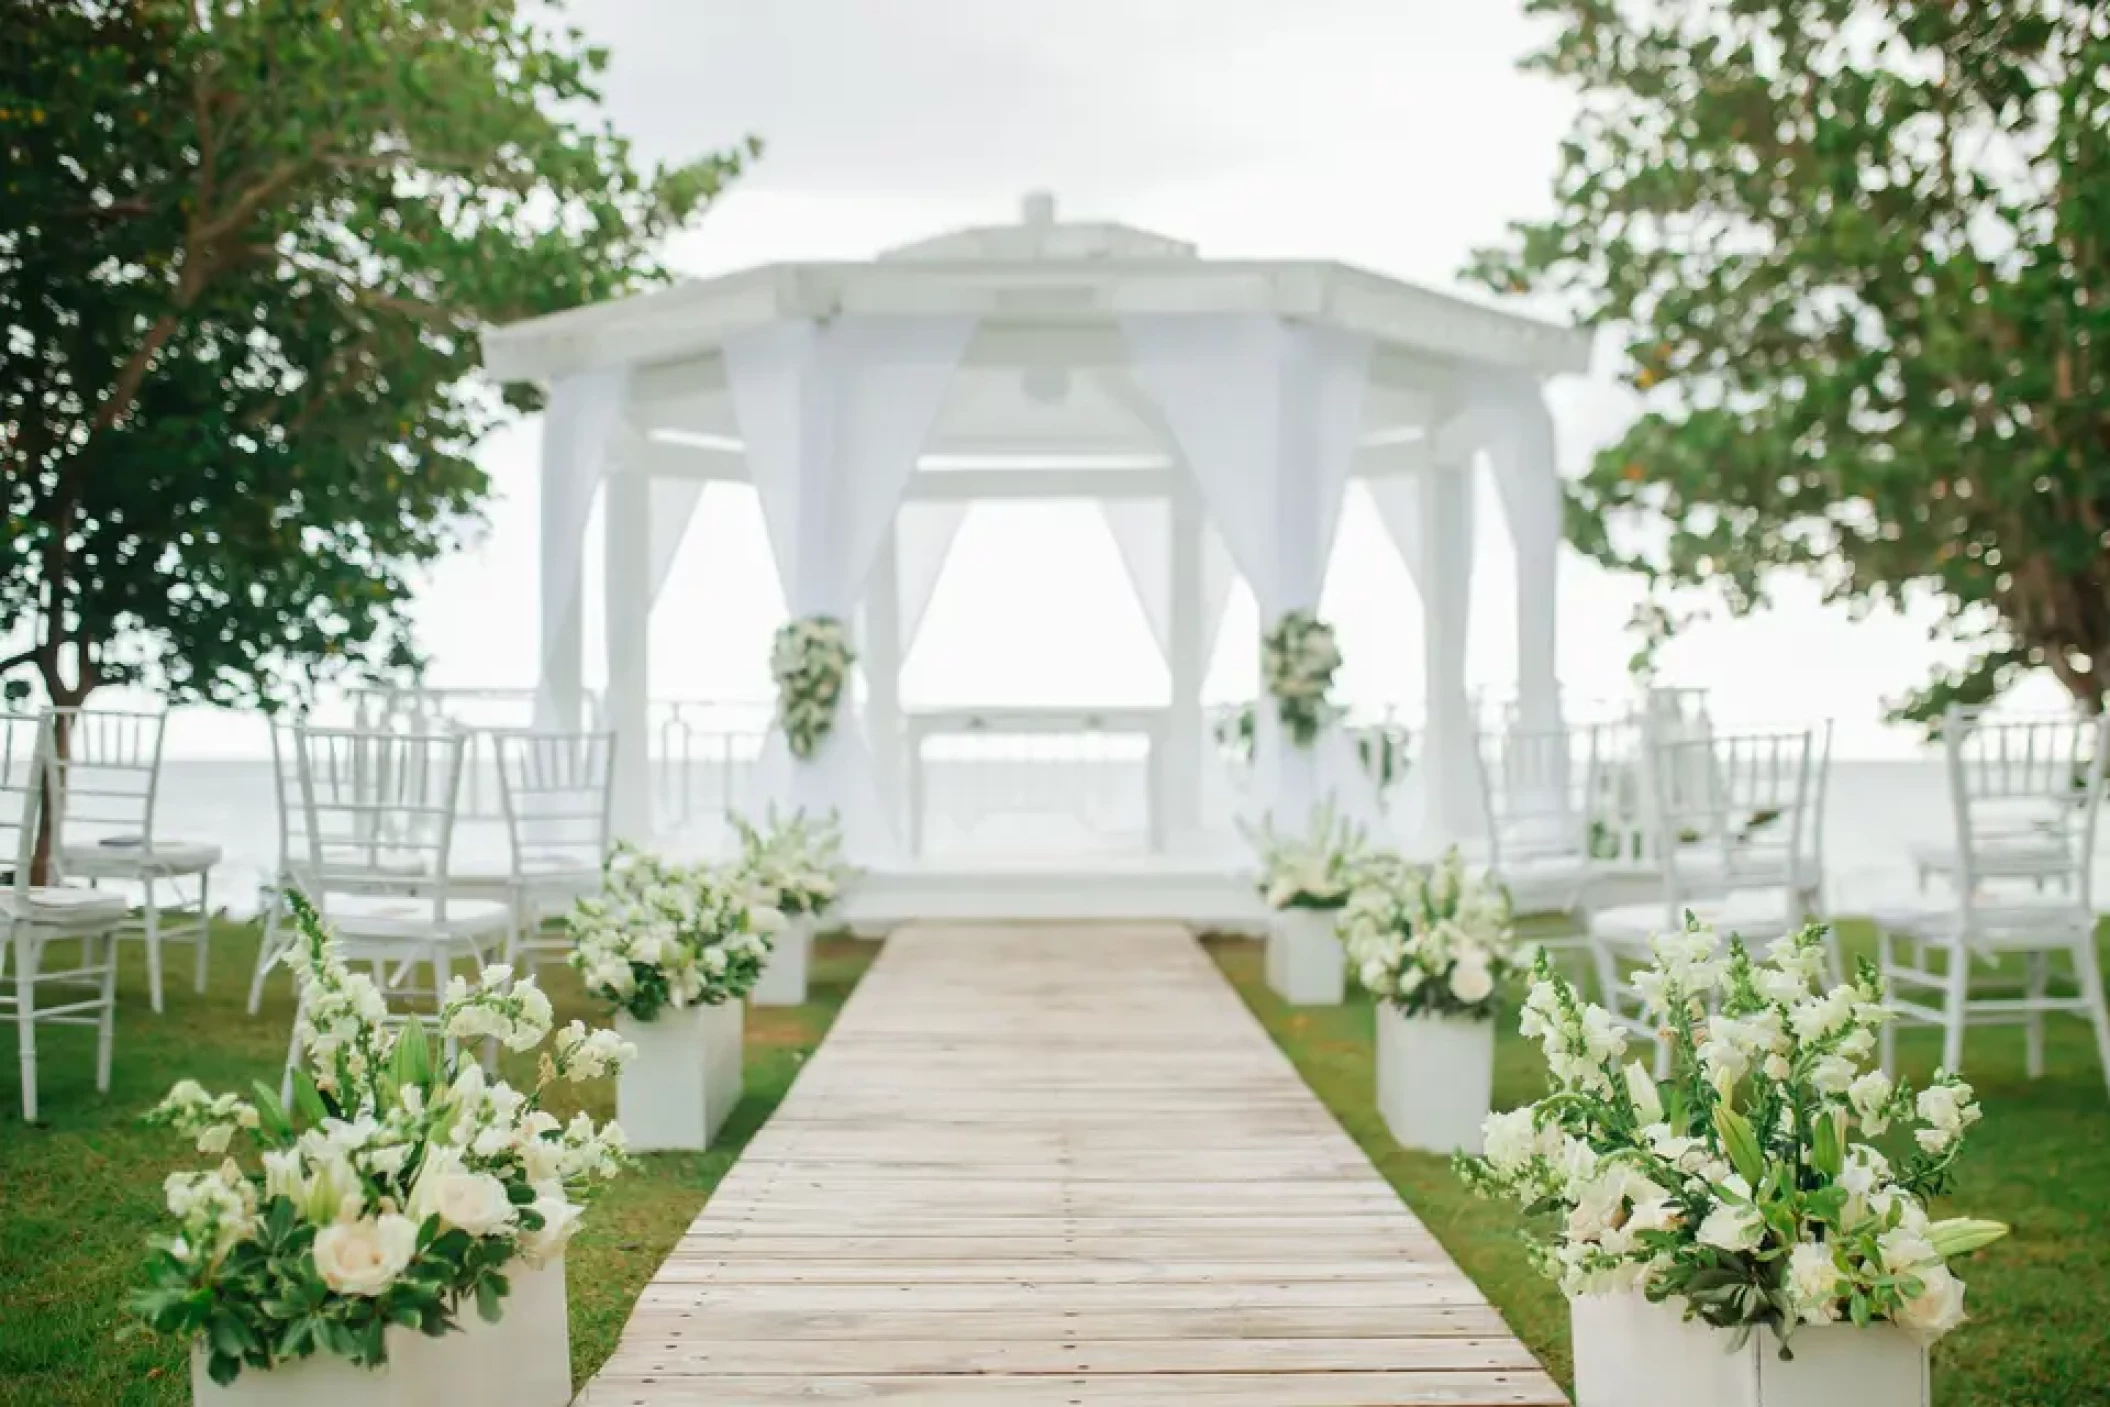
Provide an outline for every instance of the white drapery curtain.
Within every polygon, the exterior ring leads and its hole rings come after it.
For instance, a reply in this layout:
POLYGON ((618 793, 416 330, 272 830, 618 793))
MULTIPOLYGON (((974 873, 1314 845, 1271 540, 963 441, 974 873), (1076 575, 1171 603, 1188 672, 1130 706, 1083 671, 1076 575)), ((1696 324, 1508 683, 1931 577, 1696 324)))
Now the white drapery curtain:
MULTIPOLYGON (((728 381, 789 612, 795 617, 827 615, 851 622, 870 569, 900 508, 904 492, 975 327, 971 317, 848 316, 824 323, 778 324, 733 338, 724 348, 728 381)), ((787 806, 841 817, 848 859, 868 863, 891 853, 897 840, 874 786, 871 759, 854 712, 845 706, 829 736, 810 759, 792 759, 780 733, 773 732, 761 764, 762 791, 787 806)))
MULTIPOLYGON (((1099 505, 1161 656, 1169 660, 1172 650, 1171 503, 1149 499, 1107 499, 1099 505)), ((1237 572, 1221 533, 1211 524, 1202 525, 1201 560, 1201 637, 1199 646, 1204 672, 1213 657, 1237 572)))
MULTIPOLYGON (((1317 608, 1359 435, 1372 343, 1360 334, 1245 314, 1150 314, 1122 319, 1138 385, 1153 399, 1195 480, 1233 560, 1252 586, 1264 629, 1287 610, 1317 608)), ((1331 797, 1342 814, 1366 821, 1376 816, 1375 793, 1338 729, 1326 729, 1311 750, 1286 745, 1268 699, 1262 698, 1258 711, 1257 792, 1278 825, 1302 828, 1313 809, 1331 797)))
POLYGON ((543 418, 540 464, 540 665, 534 715, 536 728, 576 729, 581 723, 585 531, 596 491, 613 459, 631 379, 627 366, 570 373, 554 381, 543 418))
POLYGON ((662 594, 706 486, 704 480, 683 478, 655 478, 650 485, 649 559, 650 602, 656 604, 662 594))
POLYGON ((895 665, 905 662, 918 640, 937 585, 971 505, 961 501, 930 500, 902 503, 896 526, 897 582, 901 658, 895 665))

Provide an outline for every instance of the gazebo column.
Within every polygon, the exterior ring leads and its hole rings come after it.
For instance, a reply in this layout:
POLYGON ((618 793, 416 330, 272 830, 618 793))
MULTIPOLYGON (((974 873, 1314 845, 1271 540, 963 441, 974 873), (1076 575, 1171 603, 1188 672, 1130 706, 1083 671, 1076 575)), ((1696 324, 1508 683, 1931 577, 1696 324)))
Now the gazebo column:
POLYGON ((605 577, 604 615, 608 670, 604 716, 600 725, 614 734, 611 821, 614 837, 649 844, 654 830, 649 749, 649 628, 653 591, 651 480, 645 473, 621 469, 607 477, 604 503, 605 577))
POLYGON ((580 726, 583 691, 583 590, 585 530, 595 491, 614 450, 628 389, 628 368, 600 368, 559 378, 552 384, 543 419, 540 470, 539 672, 535 711, 537 728, 574 730, 580 726))
POLYGON ((1203 504, 1192 483, 1183 480, 1172 495, 1169 517, 1169 650, 1170 701, 1167 754, 1160 772, 1167 809, 1165 828, 1174 851, 1189 845, 1201 829, 1201 782, 1205 730, 1201 696, 1207 668, 1203 550, 1203 504))
POLYGON ((1416 750, 1414 766, 1423 773, 1421 832, 1416 846, 1433 851, 1476 835, 1484 825, 1475 755, 1478 739, 1465 677, 1474 545, 1472 458, 1459 459, 1439 458, 1418 475, 1421 492, 1421 583, 1424 605, 1425 725, 1422 745, 1416 750))
POLYGON ((1510 525, 1515 557, 1518 702, 1518 724, 1529 731, 1552 731, 1562 726, 1557 651, 1558 552, 1562 536, 1562 490, 1558 473, 1552 417, 1535 385, 1509 407, 1506 438, 1494 450, 1496 477, 1510 525))
POLYGON ((900 689, 902 650, 897 532, 890 526, 867 581, 863 605, 862 662, 866 685, 866 724, 873 755, 875 787, 889 826, 899 834, 905 815, 902 797, 905 780, 904 737, 900 689))

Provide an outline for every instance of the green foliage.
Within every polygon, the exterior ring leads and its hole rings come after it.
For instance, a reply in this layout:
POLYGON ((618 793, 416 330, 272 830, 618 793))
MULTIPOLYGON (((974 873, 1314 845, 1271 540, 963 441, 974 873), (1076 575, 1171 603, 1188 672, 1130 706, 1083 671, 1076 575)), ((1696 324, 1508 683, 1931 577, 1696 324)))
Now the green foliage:
POLYGON ((284 697, 333 674, 395 672, 417 663, 403 609, 420 569, 472 529, 487 483, 470 456, 478 440, 529 392, 499 393, 474 378, 481 326, 606 298, 663 276, 652 251, 695 217, 759 149, 753 141, 686 166, 644 169, 597 114, 604 55, 562 24, 561 6, 497 0, 0 0, 0 406, 1 620, 16 621, 0 670, 34 668, 49 698, 72 703, 100 684, 140 678, 177 697, 236 703, 284 697))
MULTIPOLYGON (((1774 569, 1801 571, 1855 612, 1927 596, 1944 607, 1935 635, 1968 647, 1970 663, 1938 674, 1900 707, 1916 719, 1995 695, 2026 670, 2046 668, 2091 709, 2110 686, 2110 83, 2110 9, 2055 0, 1926 5, 1910 0, 1762 0, 1725 6, 1689 0, 1529 0, 1526 10, 1554 26, 1526 67, 1580 90, 1581 117, 1561 152, 1552 217, 1517 227, 1511 246, 1479 255, 1472 273, 1498 291, 1550 293, 1625 338, 1628 374, 1650 408, 1573 489, 1570 534, 1594 558, 1645 575, 1658 598, 1692 587, 1741 614, 1762 604, 1774 569)), ((1669 628, 1660 599, 1647 619, 1669 628)))

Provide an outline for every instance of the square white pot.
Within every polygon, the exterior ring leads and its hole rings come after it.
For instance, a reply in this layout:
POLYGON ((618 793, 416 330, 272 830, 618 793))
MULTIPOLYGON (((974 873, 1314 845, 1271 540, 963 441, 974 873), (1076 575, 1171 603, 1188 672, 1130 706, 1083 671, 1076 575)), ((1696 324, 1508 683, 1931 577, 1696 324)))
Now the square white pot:
POLYGON ((775 935, 773 949, 766 965, 748 1000, 755 1006, 800 1006, 807 1001, 811 946, 815 920, 810 916, 787 916, 785 927, 775 935))
POLYGON ((485 1323, 470 1301, 456 1312, 462 1330, 435 1338, 395 1326, 385 1331, 389 1361, 377 1368, 364 1368, 335 1355, 320 1354, 264 1372, 247 1369, 225 1388, 209 1378, 202 1344, 192 1346, 192 1392, 194 1407, 563 1407, 571 1401, 569 1334, 562 1258, 537 1271, 519 1263, 509 1269, 510 1289, 499 1324, 485 1323))
POLYGON ((663 1010, 654 1021, 640 1021, 620 1011, 614 1024, 621 1037, 637 1046, 638 1056, 618 1073, 617 1119, 634 1151, 680 1150, 695 1151, 706 1149, 741 1096, 743 1085, 742 1060, 743 1004, 731 1000, 720 1005, 663 1010))
POLYGON ((1482 1128, 1490 1110, 1495 1020, 1432 1014, 1405 1015, 1391 1001, 1379 1001, 1377 1009, 1377 1087, 1380 1112, 1389 1131, 1403 1147, 1442 1153, 1461 1151, 1477 1154, 1482 1150, 1482 1128))
POLYGON ((1684 1320, 1682 1303, 1649 1304, 1639 1293, 1578 1296, 1570 1301, 1577 1407, 1918 1407, 1928 1407, 1932 1392, 1927 1350, 1896 1325, 1804 1325, 1792 1335, 1793 1360, 1783 1361, 1771 1329, 1755 1330, 1742 1347, 1732 1351, 1733 1332, 1684 1320))
POLYGON ((1340 911, 1333 909, 1288 908, 1274 913, 1267 940, 1266 971, 1269 987, 1293 1006, 1338 1005, 1345 993, 1345 952, 1334 931, 1340 911))

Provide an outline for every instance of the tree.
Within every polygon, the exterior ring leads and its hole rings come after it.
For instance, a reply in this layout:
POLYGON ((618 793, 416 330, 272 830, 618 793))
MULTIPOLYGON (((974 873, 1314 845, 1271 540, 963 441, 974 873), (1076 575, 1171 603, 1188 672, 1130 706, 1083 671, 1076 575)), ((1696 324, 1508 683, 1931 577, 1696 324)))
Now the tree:
POLYGON ((1943 605, 1936 635, 1969 646, 1970 663, 1939 674, 1900 705, 1904 716, 1932 718, 1948 703, 1986 701, 2027 669, 2048 668, 2085 707, 2100 709, 2110 677, 2110 7, 2054 0, 1529 0, 1527 9, 1558 28, 1525 65, 1578 88, 1581 116, 1560 153, 1553 217, 1516 227, 1510 246, 1478 255, 1472 272, 1499 291, 1554 294, 1625 338, 1628 372, 1648 407, 1621 442, 1602 453, 1571 494, 1570 534, 1586 554, 1647 577, 1658 607, 1681 588, 1701 588, 1740 614, 1760 605, 1776 568, 1807 573, 1855 612, 1929 595, 1943 605))
POLYGON ((416 571, 473 529, 487 482, 471 458, 476 442, 508 412, 533 405, 532 388, 497 390, 475 377, 481 326, 609 297, 665 276, 654 253, 668 234, 694 219, 760 149, 752 140, 688 165, 645 169, 597 113, 605 55, 559 24, 562 8, 513 0, 0 0, 0 462, 7 531, 0 538, 0 667, 17 691, 32 673, 52 703, 76 704, 102 684, 140 679, 179 699, 269 703, 341 674, 397 672, 417 662, 405 612, 416 571))

